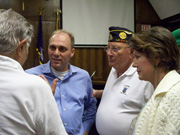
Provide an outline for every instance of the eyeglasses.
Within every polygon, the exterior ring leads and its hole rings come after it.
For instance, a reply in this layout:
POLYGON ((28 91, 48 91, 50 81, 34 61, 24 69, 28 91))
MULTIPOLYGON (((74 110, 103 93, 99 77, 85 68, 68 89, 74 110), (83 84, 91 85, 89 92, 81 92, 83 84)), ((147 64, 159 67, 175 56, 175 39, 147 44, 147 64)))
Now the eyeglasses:
POLYGON ((111 48, 109 46, 105 46, 107 47, 104 47, 104 51, 107 52, 109 52, 111 50, 112 53, 116 53, 120 51, 121 49, 126 48, 130 48, 130 46, 124 47, 115 47, 115 46, 111 48))

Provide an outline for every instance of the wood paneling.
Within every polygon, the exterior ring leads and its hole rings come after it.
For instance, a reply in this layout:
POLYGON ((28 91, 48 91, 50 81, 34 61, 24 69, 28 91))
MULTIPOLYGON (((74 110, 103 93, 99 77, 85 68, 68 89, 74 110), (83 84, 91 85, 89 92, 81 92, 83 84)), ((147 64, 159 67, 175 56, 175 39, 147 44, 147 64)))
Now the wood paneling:
POLYGON ((73 58, 71 60, 71 64, 72 64, 88 71, 91 76, 93 72, 96 71, 96 72, 92 79, 93 79, 93 84, 105 84, 106 81, 110 70, 110 66, 109 68, 108 63, 106 53, 105 53, 103 48, 76 48, 75 50, 75 54, 73 58))

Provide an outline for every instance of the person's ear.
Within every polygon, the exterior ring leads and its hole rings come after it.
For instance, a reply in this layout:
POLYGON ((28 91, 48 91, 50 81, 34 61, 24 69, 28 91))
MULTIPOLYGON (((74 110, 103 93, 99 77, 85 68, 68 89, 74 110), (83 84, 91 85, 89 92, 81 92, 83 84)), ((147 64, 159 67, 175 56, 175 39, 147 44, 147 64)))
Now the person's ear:
POLYGON ((75 48, 74 47, 71 51, 71 59, 73 57, 75 52, 75 48))
POLYGON ((154 67, 157 68, 160 62, 159 58, 157 57, 156 56, 155 61, 154 67))
POLYGON ((26 49, 27 39, 23 39, 22 42, 21 40, 17 48, 17 52, 16 50, 18 56, 21 56, 23 52, 24 49, 26 49))
POLYGON ((129 49, 130 53, 129 51, 129 56, 132 60, 134 57, 134 50, 131 46, 129 49))

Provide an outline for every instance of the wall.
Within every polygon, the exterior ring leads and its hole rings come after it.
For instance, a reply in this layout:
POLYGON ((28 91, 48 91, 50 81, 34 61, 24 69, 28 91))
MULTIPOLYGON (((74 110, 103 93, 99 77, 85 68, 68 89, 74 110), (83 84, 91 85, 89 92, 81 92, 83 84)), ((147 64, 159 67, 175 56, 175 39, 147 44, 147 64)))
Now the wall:
MULTIPOLYGON (((38 65, 38 57, 36 52, 37 34, 39 15, 40 8, 44 8, 42 16, 43 31, 44 53, 44 58, 46 63, 48 60, 47 52, 48 40, 50 36, 51 33, 55 30, 56 18, 56 11, 59 7, 60 0, 5 0, 0 0, 0 8, 4 8, 6 9, 11 8, 18 12, 27 18, 33 25, 35 29, 35 35, 32 41, 29 54, 29 57, 26 62, 24 66, 24 69, 30 68, 38 65), (25 5, 24 6, 25 10, 22 10, 22 5, 23 1, 24 1, 25 5)), ((99 88, 103 88, 104 85, 107 79, 110 69, 108 65, 107 57, 105 51, 104 53, 103 48, 76 48, 76 50, 74 58, 72 58, 71 62, 72 64, 84 69, 88 71, 90 75, 95 71, 97 72, 93 78, 93 81, 94 87, 99 88)), ((148 0, 135 0, 135 8, 136 12, 135 17, 135 31, 137 32, 141 31, 141 25, 144 24, 148 24, 153 26, 162 24, 161 23, 161 21, 152 7, 148 0)), ((97 135, 94 125, 90 134, 91 135, 97 135)))
MULTIPOLYGON (((33 25, 35 29, 35 35, 32 41, 29 54, 29 57, 24 65, 24 69, 30 68, 38 65, 39 64, 38 60, 38 56, 36 51, 37 37, 37 33, 39 16, 40 8, 43 8, 42 20, 43 30, 44 55, 44 61, 46 62, 48 61, 47 50, 48 44, 48 40, 51 34, 55 29, 56 21, 56 10, 60 8, 60 0, 7 0, 0 0, 0 8, 4 8, 6 9, 11 8, 18 12, 27 18, 33 25), (23 1, 24 1, 24 11, 23 8, 23 1)), ((110 69, 108 65, 107 57, 105 52, 104 52, 102 47, 100 48, 76 48, 75 56, 71 60, 71 64, 75 65, 88 71, 90 75, 95 71, 97 72, 93 78, 93 84, 96 85, 104 85, 107 79, 110 69)), ((137 32, 141 31, 141 25, 143 24, 147 24, 153 26, 157 25, 161 25, 161 21, 157 14, 151 5, 148 0, 135 0, 135 31, 137 32)))
POLYGON ((142 31, 141 30, 141 25, 145 24, 146 25, 152 25, 150 26, 160 25, 161 21, 157 14, 154 10, 149 1, 147 0, 136 0, 135 4, 136 14, 135 13, 136 19, 135 21, 136 25, 136 32, 142 31))

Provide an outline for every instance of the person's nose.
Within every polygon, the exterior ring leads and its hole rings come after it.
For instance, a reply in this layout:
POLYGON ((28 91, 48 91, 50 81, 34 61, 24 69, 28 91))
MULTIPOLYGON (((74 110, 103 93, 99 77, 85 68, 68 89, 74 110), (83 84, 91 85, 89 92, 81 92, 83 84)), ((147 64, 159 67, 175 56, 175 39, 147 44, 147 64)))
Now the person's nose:
POLYGON ((134 61, 132 64, 133 67, 136 67, 134 61))
POLYGON ((60 52, 58 48, 56 48, 54 52, 55 57, 56 56, 59 56, 60 54, 60 52))
POLYGON ((133 58, 132 66, 135 67, 137 67, 137 63, 135 58, 133 58))
POLYGON ((111 49, 108 49, 107 52, 106 52, 108 56, 114 55, 113 54, 113 53, 111 49))

